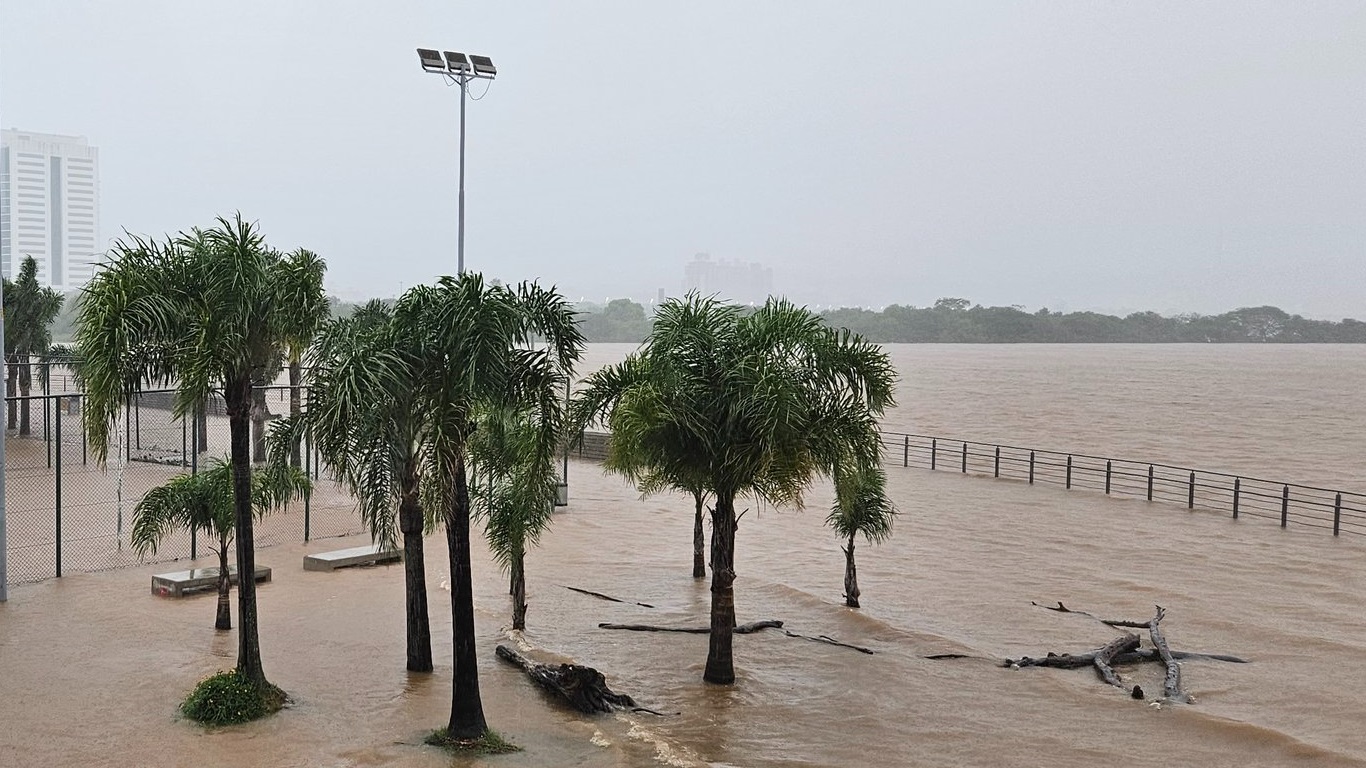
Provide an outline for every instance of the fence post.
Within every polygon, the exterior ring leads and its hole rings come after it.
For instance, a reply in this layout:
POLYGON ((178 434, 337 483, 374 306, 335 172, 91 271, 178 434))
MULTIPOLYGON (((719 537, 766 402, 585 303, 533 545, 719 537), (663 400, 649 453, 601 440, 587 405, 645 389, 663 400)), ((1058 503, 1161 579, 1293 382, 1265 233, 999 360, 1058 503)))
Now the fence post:
POLYGON ((1287 526, 1289 498, 1289 485, 1287 484, 1283 486, 1281 509, 1281 516, 1280 525, 1283 529, 1287 526))
POLYGON ((1000 446, 995 446, 994 465, 994 477, 999 478, 1000 474, 1000 446))
MULTIPOLYGON (((88 461, 88 443, 82 428, 81 447, 82 445, 82 465, 87 467, 88 461)), ((84 418, 84 405, 83 396, 78 394, 74 397, 78 404, 82 414, 82 418, 84 418)))
POLYGON ((1150 464, 1147 475, 1147 501, 1151 502, 1153 499, 1154 475, 1154 466, 1150 464))
POLYGON ((55 520, 55 533, 56 573, 57 577, 62 577, 62 480, 61 457, 61 428, 60 405, 61 399, 59 396, 57 420, 55 426, 55 437, 57 444, 57 451, 55 461, 55 491, 54 498, 55 520))
POLYGON ((1111 491, 1112 461, 1107 459, 1105 481, 1105 494, 1109 495, 1111 491))
POLYGON ((47 464, 48 468, 52 468, 53 433, 52 430, 51 411, 50 388, 51 383, 49 376, 45 376, 43 405, 44 425, 44 436, 46 445, 47 457, 47 464))
POLYGON ((1335 497, 1333 527, 1333 534, 1335 537, 1339 535, 1342 501, 1342 494, 1338 492, 1335 497))
MULTIPOLYGON (((306 544, 311 540, 311 487, 304 492, 304 540, 306 544)), ((312 459, 312 454, 311 445, 306 445, 304 453, 304 476, 308 477, 311 469, 312 459)), ((307 441, 307 434, 304 439, 307 441)))
POLYGON ((141 450, 140 410, 141 391, 140 388, 138 392, 135 396, 134 403, 134 420, 135 424, 134 433, 134 439, 136 443, 136 448, 141 450))
POLYGON ((1066 465, 1066 471, 1065 488, 1071 490, 1072 482, 1073 457, 1068 454, 1066 465))
POLYGON ((903 455, 903 467, 908 467, 909 449, 909 435, 904 436, 903 455))
POLYGON ((1235 478, 1235 481, 1233 489, 1233 496, 1232 515, 1235 520, 1239 518, 1239 503, 1241 478, 1235 478))
POLYGON ((1029 457, 1029 484, 1033 485, 1035 474, 1035 452, 1031 449, 1029 457))
POLYGON ((967 470, 968 448, 968 444, 964 441, 962 445, 961 466, 961 472, 965 474, 967 470))
POLYGON ((1188 504, 1188 509, 1193 509, 1195 498, 1195 489, 1196 473, 1192 470, 1189 475, 1188 504))
POLYGON ((930 466, 931 470, 935 470, 937 465, 937 438, 932 438, 931 451, 931 459, 930 466))

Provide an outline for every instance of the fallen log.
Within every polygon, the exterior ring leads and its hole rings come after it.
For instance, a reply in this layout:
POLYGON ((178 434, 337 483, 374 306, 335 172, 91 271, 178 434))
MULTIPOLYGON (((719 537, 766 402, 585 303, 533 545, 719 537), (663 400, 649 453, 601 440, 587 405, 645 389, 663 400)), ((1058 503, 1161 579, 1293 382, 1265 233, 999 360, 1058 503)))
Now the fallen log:
MULTIPOLYGON (((598 628, 602 629, 657 632, 672 632, 696 634, 710 634, 710 627, 665 627, 652 625, 632 624, 598 623, 598 628)), ((736 634, 748 634, 768 628, 783 628, 783 622, 779 620, 763 620, 737 626, 732 630, 736 634)))
POLYGON ((1160 629, 1160 622, 1166 611, 1160 606, 1156 606, 1156 614, 1149 624, 1150 638, 1166 668, 1166 674, 1164 680, 1164 697, 1168 700, 1184 703, 1192 703, 1193 699, 1181 688, 1181 666, 1174 658, 1160 629))
POLYGON ((790 637, 809 640, 846 648, 852 649, 872 656, 875 652, 868 648, 845 643, 835 640, 826 635, 814 636, 810 636, 797 633, 788 630, 784 630, 785 634, 790 637))
MULTIPOLYGON (((1001 666, 1009 668, 1040 667, 1064 669, 1074 669, 1093 666, 1094 662, 1095 652, 1079 654, 1057 654, 1049 652, 1045 657, 1022 657, 1018 659, 1002 659, 1001 666)), ((1142 648, 1116 655, 1112 660, 1112 665, 1126 665, 1130 664, 1162 661, 1158 651, 1142 648)), ((1208 660, 1232 663, 1251 663, 1244 659, 1236 656, 1222 654, 1210 654, 1194 652, 1171 651, 1172 658, 1182 660, 1208 660)), ((963 658, 953 653, 924 657, 929 659, 942 658, 963 658)))
POLYGON ((1059 601, 1056 607, 1042 604, 1031 600, 1031 604, 1054 612, 1074 614, 1090 618, 1112 627, 1137 628, 1150 628, 1150 621, 1114 620, 1106 619, 1084 611, 1074 610, 1067 607, 1059 601))
POLYGON ((648 608, 655 608, 653 605, 640 602, 630 601, 593 591, 561 584, 566 589, 579 593, 591 596, 608 601, 635 605, 648 608))
MULTIPOLYGON (((615 708, 627 709, 636 708, 636 704, 630 696, 613 692, 606 684, 604 676, 594 668, 573 664, 548 665, 535 663, 505 645, 499 644, 495 650, 498 657, 521 668, 539 687, 562 698, 578 711, 586 713, 611 712, 615 708)), ((657 714, 651 710, 639 709, 657 714)))
POLYGON ((1139 647, 1140 640, 1137 634, 1129 633, 1116 638, 1096 652, 1092 661, 1098 675, 1103 681, 1113 686, 1122 688, 1125 686, 1111 666, 1115 656, 1121 653, 1133 651, 1139 647))

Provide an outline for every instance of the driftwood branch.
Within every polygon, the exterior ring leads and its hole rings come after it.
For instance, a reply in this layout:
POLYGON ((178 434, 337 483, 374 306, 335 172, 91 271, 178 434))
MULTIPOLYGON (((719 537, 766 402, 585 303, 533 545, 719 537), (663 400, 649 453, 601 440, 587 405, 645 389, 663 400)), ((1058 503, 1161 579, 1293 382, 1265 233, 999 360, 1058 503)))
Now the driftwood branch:
POLYGON ((1124 688, 1124 685, 1111 666, 1117 655, 1137 649, 1140 643, 1139 635, 1129 633, 1116 638, 1096 652, 1092 660, 1093 665, 1099 677, 1105 682, 1116 687, 1124 688))
MULTIPOLYGON (((695 634, 710 634, 710 627, 665 627, 652 625, 601 623, 597 626, 601 629, 658 632, 671 632, 695 634)), ((783 622, 779 620, 763 620, 737 626, 732 630, 736 634, 749 634, 768 628, 783 628, 783 622)))
POLYGON ((1166 673, 1164 681, 1164 697, 1169 700, 1184 703, 1192 703, 1193 699, 1181 688, 1181 666, 1174 658, 1162 633, 1159 625, 1166 612, 1161 606, 1156 606, 1156 613, 1149 626, 1151 640, 1166 668, 1166 673))
POLYGON ((656 607, 645 603, 625 600, 598 592, 565 585, 561 585, 568 590, 587 595, 608 601, 627 604, 632 604, 643 607, 650 608, 656 607))
MULTIPOLYGON (((826 635, 810 636, 784 629, 784 623, 780 620, 763 620, 737 626, 732 630, 736 634, 749 634, 768 628, 782 629, 785 636, 847 648, 871 655, 876 652, 868 648, 838 641, 826 635)), ((667 627, 652 625, 601 623, 597 626, 602 629, 655 632, 672 632, 694 634, 710 634, 710 627, 667 627)))
POLYGON ((1135 628, 1150 628, 1151 621, 1136 621, 1120 619, 1116 620, 1106 619, 1087 612, 1070 609, 1059 601, 1056 607, 1045 605, 1031 600, 1031 604, 1054 612, 1074 614, 1090 618, 1112 627, 1135 628))
MULTIPOLYGON (((505 645, 498 645, 495 650, 498 657, 519 667, 541 688, 560 697, 576 710, 586 713, 609 712, 616 708, 628 709, 637 708, 635 702, 630 696, 613 692, 606 684, 604 676, 594 668, 571 664, 548 665, 532 662, 505 645)), ((643 708, 639 710, 660 714, 643 708)))
MULTIPOLYGON (((1095 652, 1079 654, 1056 654, 1050 652, 1046 657, 1022 657, 1018 659, 1004 659, 1000 662, 1001 666, 1011 668, 1038 667, 1065 669, 1075 669, 1094 666, 1095 652)), ((1133 651, 1116 655, 1110 662, 1114 665, 1124 665, 1138 663, 1161 662, 1162 658, 1156 650, 1139 648, 1133 651)), ((1208 660, 1232 663, 1250 663, 1245 659, 1235 656, 1223 654, 1209 654, 1192 652, 1170 651, 1174 660, 1208 660)), ((930 659, 967 658, 959 654, 940 654, 924 657, 930 659)))

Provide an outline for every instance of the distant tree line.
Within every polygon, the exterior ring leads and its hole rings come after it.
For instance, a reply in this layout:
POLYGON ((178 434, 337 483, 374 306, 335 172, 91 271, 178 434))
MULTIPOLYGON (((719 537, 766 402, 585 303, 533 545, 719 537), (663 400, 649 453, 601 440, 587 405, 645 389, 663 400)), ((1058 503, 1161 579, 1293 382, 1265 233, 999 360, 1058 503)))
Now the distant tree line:
MULTIPOLYGON (((831 327, 849 327, 871 341, 887 343, 1235 343, 1265 342, 1284 343, 1366 343, 1366 323, 1353 319, 1334 321, 1308 319, 1273 306, 1246 307, 1215 315, 1187 314, 1165 316, 1149 311, 1120 316, 1091 312, 1053 312, 1045 308, 1031 313, 1018 306, 992 307, 972 304, 967 298, 941 298, 929 307, 891 305, 880 311, 847 307, 822 313, 831 327)), ((593 342, 639 342, 649 334, 652 321, 643 306, 628 299, 616 299, 605 306, 579 305, 580 322, 587 339, 593 342)))

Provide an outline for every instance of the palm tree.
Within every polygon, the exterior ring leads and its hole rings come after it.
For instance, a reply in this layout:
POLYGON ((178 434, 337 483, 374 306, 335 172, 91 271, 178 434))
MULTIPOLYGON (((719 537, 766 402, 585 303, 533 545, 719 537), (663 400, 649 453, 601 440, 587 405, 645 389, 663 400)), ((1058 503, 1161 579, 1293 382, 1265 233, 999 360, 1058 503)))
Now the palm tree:
POLYGON ((639 352, 590 376, 571 409, 571 429, 576 432, 597 421, 611 428, 605 467, 633 479, 645 494, 675 486, 676 479, 701 477, 713 498, 712 519, 711 631, 705 681, 733 684, 734 546, 737 526, 736 497, 747 494, 775 504, 801 506, 803 491, 817 475, 831 475, 840 461, 852 467, 874 467, 880 459, 876 417, 893 404, 894 369, 884 352, 854 334, 827 328, 819 316, 782 300, 771 300, 752 313, 695 294, 660 305, 651 334, 639 352))
POLYGON ((416 369, 409 340, 396 330, 392 310, 379 300, 369 302, 347 318, 335 320, 324 326, 309 353, 308 408, 278 424, 271 436, 272 463, 287 460, 307 433, 320 455, 357 498, 359 511, 374 540, 387 547, 396 545, 395 512, 397 508, 397 530, 403 537, 405 580, 407 670, 426 673, 433 669, 423 541, 425 517, 421 501, 423 478, 421 452, 425 424, 414 380, 416 369))
POLYGON ((434 286, 418 286, 405 293, 394 306, 395 324, 402 338, 413 340, 417 354, 416 393, 426 420, 423 442, 425 506, 445 524, 452 587, 453 651, 454 664, 452 706, 445 738, 460 740, 479 738, 488 731, 479 690, 474 627, 469 530, 471 510, 467 472, 476 416, 484 409, 507 407, 536 409, 537 446, 556 446, 562 434, 563 420, 558 397, 585 344, 568 303, 559 294, 530 283, 514 289, 498 284, 486 284, 479 274, 467 273, 454 278, 444 277, 434 286), (530 349, 533 337, 547 340, 547 347, 530 349))
MULTIPOLYGON (((237 215, 231 220, 219 218, 214 228, 193 230, 163 241, 131 236, 114 244, 112 257, 84 287, 76 327, 76 344, 82 355, 81 372, 86 385, 85 432, 99 462, 107 459, 107 437, 115 416, 143 382, 175 382, 173 412, 180 419, 216 390, 224 397, 230 429, 230 457, 233 479, 236 563, 239 575, 255 572, 250 443, 250 425, 253 376, 279 355, 292 307, 284 294, 285 270, 280 256, 267 246, 256 226, 237 215)), ((264 691, 268 685, 261 663, 254 579, 244 578, 239 581, 238 673, 264 691)))
MULTIPOLYGON (((290 417, 297 419, 301 411, 301 390, 302 356, 330 315, 330 303, 323 291, 323 282, 326 269, 326 263, 310 250, 298 249, 284 261, 286 278, 283 287, 286 301, 295 308, 288 319, 285 331, 285 346, 289 378, 290 417)), ((299 467, 301 463, 300 447, 296 442, 290 453, 291 466, 299 467)))
MULTIPOLYGON (((29 255, 22 260, 18 278, 12 283, 5 281, 4 289, 6 318, 5 347, 9 378, 6 391, 22 398, 17 425, 19 435, 31 434, 31 401, 27 399, 31 395, 33 358, 44 358, 52 344, 51 325, 61 310, 64 298, 60 293, 37 282, 37 262, 29 255)), ((9 400, 9 428, 15 428, 15 400, 9 400)), ((40 368, 39 379, 46 381, 46 370, 40 368)))
POLYGON ((542 445, 538 441, 550 435, 539 429, 540 415, 531 409, 491 408, 480 413, 470 443, 470 453, 479 470, 477 479, 471 481, 470 494, 476 515, 484 518, 487 539, 496 561, 510 576, 510 593, 513 599, 512 628, 525 631, 526 605, 525 555, 527 547, 538 543, 540 535, 549 527, 555 496, 556 473, 554 463, 555 444, 542 445))
MULTIPOLYGON (((182 475, 148 491, 134 508, 130 543, 139 556, 155 553, 160 542, 169 535, 178 531, 208 530, 217 540, 219 544, 214 550, 219 560, 218 600, 215 629, 231 630, 229 602, 230 579, 227 550, 233 540, 235 516, 232 465, 216 459, 207 470, 194 475, 182 475)), ((291 500, 300 497, 311 488, 308 478, 298 469, 281 465, 273 465, 252 474, 252 506, 258 519, 274 509, 281 508, 291 500)))
POLYGON ((835 471, 835 502, 826 522, 840 538, 847 539, 847 546, 842 547, 846 558, 846 568, 844 584, 846 605, 858 609, 860 592, 855 561, 855 537, 861 533, 870 544, 880 543, 891 536, 893 519, 898 511, 885 493, 886 476, 881 466, 871 466, 848 472, 835 471))

